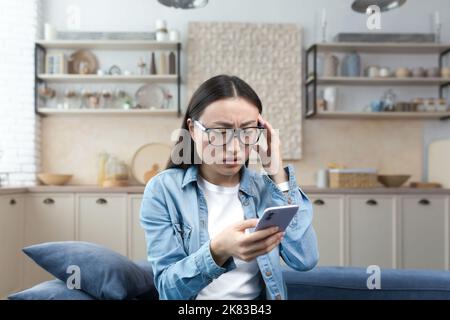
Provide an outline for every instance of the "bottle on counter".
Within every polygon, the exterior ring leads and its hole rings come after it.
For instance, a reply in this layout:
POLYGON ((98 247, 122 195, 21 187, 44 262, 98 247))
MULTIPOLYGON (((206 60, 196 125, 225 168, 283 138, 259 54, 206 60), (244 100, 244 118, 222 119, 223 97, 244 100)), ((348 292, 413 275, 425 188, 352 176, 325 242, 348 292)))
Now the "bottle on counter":
POLYGON ((106 178, 106 164, 108 160, 109 156, 105 151, 102 151, 99 155, 98 170, 98 174, 97 183, 99 186, 103 186, 103 184, 106 178))

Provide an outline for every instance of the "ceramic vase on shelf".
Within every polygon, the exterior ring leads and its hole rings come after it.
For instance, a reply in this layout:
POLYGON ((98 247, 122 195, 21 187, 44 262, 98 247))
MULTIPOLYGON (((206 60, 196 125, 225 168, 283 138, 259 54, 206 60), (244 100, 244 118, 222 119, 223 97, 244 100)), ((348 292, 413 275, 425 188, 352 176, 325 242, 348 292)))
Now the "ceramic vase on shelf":
POLYGON ((338 73, 339 59, 335 56, 331 54, 326 54, 324 58, 324 67, 323 76, 326 77, 336 77, 338 73))
POLYGON ((360 56, 357 52, 353 52, 348 54, 344 57, 344 58, 342 62, 341 75, 344 77, 360 77, 361 75, 361 60, 360 56))

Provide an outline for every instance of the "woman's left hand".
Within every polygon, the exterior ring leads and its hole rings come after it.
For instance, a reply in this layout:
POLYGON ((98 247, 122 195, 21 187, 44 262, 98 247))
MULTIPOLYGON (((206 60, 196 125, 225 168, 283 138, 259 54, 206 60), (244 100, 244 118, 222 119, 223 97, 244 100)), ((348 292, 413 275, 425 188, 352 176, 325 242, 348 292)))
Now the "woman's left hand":
POLYGON ((278 183, 287 181, 286 174, 283 169, 283 165, 281 155, 281 146, 278 131, 273 128, 271 124, 267 121, 263 119, 261 115, 259 115, 258 120, 265 130, 263 130, 263 133, 266 138, 267 142, 267 148, 263 148, 260 144, 256 146, 257 151, 261 159, 264 170, 278 183))

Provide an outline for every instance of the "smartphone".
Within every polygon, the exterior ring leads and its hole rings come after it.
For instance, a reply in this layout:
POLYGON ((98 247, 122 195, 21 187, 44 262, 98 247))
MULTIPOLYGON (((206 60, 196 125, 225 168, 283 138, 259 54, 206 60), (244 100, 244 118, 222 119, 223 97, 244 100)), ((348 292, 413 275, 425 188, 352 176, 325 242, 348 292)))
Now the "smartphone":
POLYGON ((263 215, 254 230, 257 231, 267 228, 275 226, 279 226, 279 231, 285 231, 291 221, 299 209, 299 205, 286 205, 288 206, 270 207, 265 209, 263 215))

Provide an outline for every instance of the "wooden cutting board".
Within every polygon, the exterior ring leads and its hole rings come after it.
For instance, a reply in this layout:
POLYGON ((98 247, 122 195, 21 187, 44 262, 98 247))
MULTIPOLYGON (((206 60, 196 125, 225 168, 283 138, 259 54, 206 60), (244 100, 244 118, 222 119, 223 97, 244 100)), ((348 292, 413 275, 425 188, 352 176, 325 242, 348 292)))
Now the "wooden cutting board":
POLYGON ((446 139, 442 140, 438 140, 430 144, 429 148, 428 157, 428 181, 441 183, 443 188, 450 188, 450 139, 446 139))

